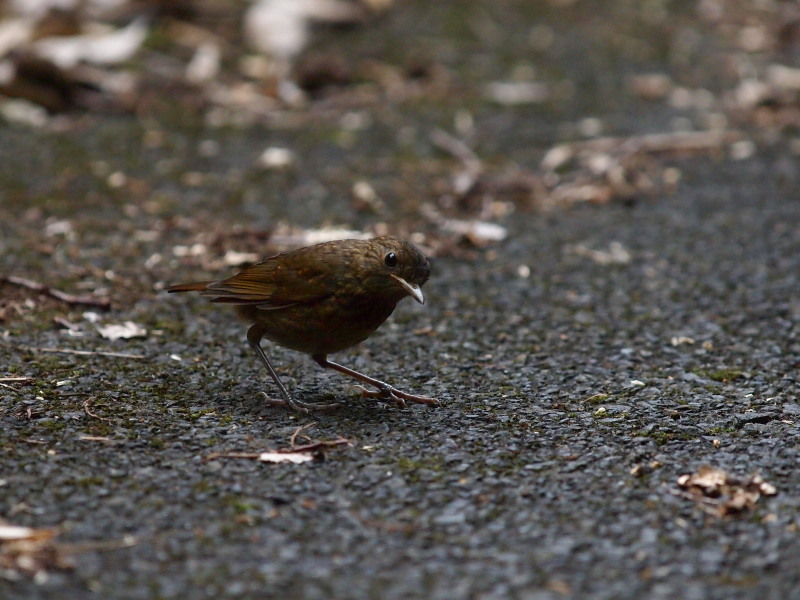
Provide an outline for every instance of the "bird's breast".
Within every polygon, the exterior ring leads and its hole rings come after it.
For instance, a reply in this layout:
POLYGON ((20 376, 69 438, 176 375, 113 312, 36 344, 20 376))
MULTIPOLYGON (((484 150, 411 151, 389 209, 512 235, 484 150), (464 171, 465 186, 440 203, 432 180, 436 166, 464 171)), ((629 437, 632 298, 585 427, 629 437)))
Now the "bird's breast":
POLYGON ((264 337, 286 348, 310 354, 330 354, 347 348, 366 340, 393 312, 397 302, 377 300, 373 298, 359 298, 349 294, 347 298, 333 296, 317 302, 308 304, 297 304, 283 308, 265 310, 250 306, 240 307, 240 316, 251 322, 258 322, 265 330, 264 337))

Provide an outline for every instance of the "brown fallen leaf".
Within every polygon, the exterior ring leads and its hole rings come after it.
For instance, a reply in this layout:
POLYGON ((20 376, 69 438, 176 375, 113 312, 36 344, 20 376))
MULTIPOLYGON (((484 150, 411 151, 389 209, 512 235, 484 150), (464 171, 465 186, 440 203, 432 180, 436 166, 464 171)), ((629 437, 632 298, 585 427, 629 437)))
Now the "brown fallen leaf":
POLYGON ((777 489, 772 485, 764 481, 763 477, 757 474, 744 478, 734 476, 721 469, 707 465, 702 465, 696 473, 681 475, 676 482, 681 489, 675 494, 694 500, 702 510, 720 517, 740 513, 753 508, 761 496, 771 496, 777 494, 777 489))
POLYGON ((32 577, 53 570, 64 570, 72 568, 72 562, 58 548, 53 540, 57 532, 53 529, 38 529, 12 525, 0 520, 0 572, 5 579, 16 579, 22 576, 32 577))

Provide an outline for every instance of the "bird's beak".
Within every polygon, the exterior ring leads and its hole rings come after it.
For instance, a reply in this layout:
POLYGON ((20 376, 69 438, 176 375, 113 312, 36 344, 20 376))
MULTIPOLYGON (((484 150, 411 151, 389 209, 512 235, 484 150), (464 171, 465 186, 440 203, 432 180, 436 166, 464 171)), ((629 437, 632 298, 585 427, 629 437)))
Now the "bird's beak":
POLYGON ((408 294, 421 304, 424 304, 424 298, 423 294, 419 285, 408 282, 402 278, 394 274, 390 273, 390 276, 397 280, 400 285, 406 290, 408 294))

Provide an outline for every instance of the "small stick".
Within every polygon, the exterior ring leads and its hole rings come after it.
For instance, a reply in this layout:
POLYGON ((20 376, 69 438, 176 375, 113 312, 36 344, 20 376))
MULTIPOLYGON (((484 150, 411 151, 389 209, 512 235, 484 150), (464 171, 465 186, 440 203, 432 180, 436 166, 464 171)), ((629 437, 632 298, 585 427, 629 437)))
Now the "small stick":
POLYGON ((145 355, 132 354, 106 351, 89 351, 69 349, 37 347, 23 346, 18 346, 18 348, 25 350, 43 352, 62 353, 78 355, 96 355, 120 358, 141 359, 147 358, 145 355))
POLYGON ((75 554, 98 551, 107 551, 131 547, 139 543, 139 539, 131 535, 127 535, 118 540, 97 541, 93 541, 74 543, 58 543, 54 544, 58 551, 67 554, 75 554))
POLYGON ((262 453, 260 452, 255 453, 237 452, 231 452, 229 453, 213 453, 208 455, 203 459, 206 461, 214 460, 220 458, 235 458, 252 459, 256 459, 260 457, 262 453))
POLYGON ((322 448, 333 447, 341 445, 350 445, 352 444, 351 440, 341 437, 334 440, 320 441, 287 449, 280 449, 275 452, 281 453, 310 452, 322 448))
POLYGON ((667 490, 672 494, 678 497, 694 501, 700 510, 708 514, 715 516, 721 516, 725 504, 724 500, 717 498, 713 498, 702 496, 683 490, 667 490))
POLYGON ((482 168, 481 162, 477 155, 468 147, 466 143, 443 130, 436 128, 430 135, 430 139, 433 144, 445 152, 451 155, 463 163, 466 168, 472 173, 479 173, 482 168))
POLYGON ((0 282, 5 282, 39 292, 71 305, 80 305, 97 307, 105 310, 109 309, 111 304, 109 299, 100 299, 89 296, 78 296, 69 294, 43 284, 24 278, 12 276, 0 276, 0 282))
POLYGON ((638 135, 627 137, 605 137, 570 143, 559 144, 548 151, 540 166, 546 171, 553 171, 581 152, 603 152, 608 153, 615 151, 628 155, 639 153, 657 154, 674 152, 697 153, 707 152, 741 139, 743 135, 737 131, 718 132, 714 131, 699 131, 695 132, 675 132, 638 135))
POLYGON ((83 407, 87 415, 89 416, 105 422, 111 422, 111 419, 99 416, 93 413, 89 408, 92 400, 91 398, 84 401, 83 407))
POLYGON ((445 131, 437 128, 430 135, 431 142, 440 149, 450 154, 463 164, 463 172, 455 176, 453 187, 457 194, 462 196, 472 190, 483 171, 483 166, 479 157, 461 140, 451 135, 445 131))
POLYGON ((0 387, 6 388, 7 389, 17 394, 20 394, 21 392, 13 387, 4 383, 0 383, 0 387))
MULTIPOLYGON (((312 422, 297 428, 292 435, 290 439, 290 445, 293 450, 296 446, 296 441, 298 436, 301 432, 314 426, 317 422, 312 422)), ((302 436, 306 439, 311 439, 306 436, 302 436)))
POLYGON ((23 382, 32 381, 35 380, 31 377, 0 377, 0 382, 23 382))
MULTIPOLYGON (((352 444, 351 440, 341 437, 334 440, 322 441, 315 442, 308 444, 291 448, 285 448, 272 451, 273 452, 284 454, 294 453, 311 452, 323 448, 333 447, 343 445, 348 445, 352 444)), ((226 452, 222 453, 213 453, 208 455, 203 459, 206 461, 222 458, 258 459, 264 452, 226 452)))

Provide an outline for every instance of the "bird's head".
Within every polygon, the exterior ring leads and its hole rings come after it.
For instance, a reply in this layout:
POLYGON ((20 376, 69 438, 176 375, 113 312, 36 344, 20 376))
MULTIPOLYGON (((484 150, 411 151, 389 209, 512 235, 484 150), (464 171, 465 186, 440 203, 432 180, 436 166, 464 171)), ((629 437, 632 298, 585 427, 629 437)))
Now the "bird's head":
POLYGON ((430 261, 416 246, 402 238, 394 236, 382 236, 367 241, 364 253, 366 271, 363 275, 363 284, 374 293, 398 301, 408 295, 424 305, 424 296, 420 287, 428 280, 430 273, 430 261))

